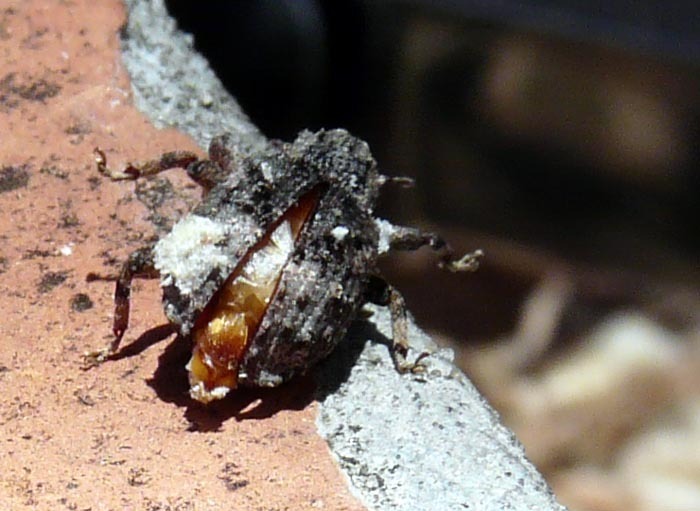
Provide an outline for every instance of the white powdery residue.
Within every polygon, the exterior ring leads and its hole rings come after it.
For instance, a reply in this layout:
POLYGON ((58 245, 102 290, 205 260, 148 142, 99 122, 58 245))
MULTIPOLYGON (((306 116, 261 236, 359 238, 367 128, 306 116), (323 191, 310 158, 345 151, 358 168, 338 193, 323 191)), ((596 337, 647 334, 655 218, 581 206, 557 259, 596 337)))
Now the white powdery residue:
POLYGON ((358 185, 357 180, 357 178, 355 174, 351 174, 349 177, 349 185, 351 189, 356 189, 358 185))
POLYGON ((339 225, 332 229, 331 232, 332 236, 339 242, 342 242, 349 233, 349 229, 345 226, 339 225))
POLYGON ((242 276, 248 280, 261 285, 277 279, 294 247, 294 240, 289 222, 285 221, 280 224, 270 236, 271 243, 252 254, 249 261, 242 270, 242 276))
POLYGON ((259 167, 263 176, 263 177, 266 181, 271 182, 273 177, 272 172, 272 166, 267 162, 262 162, 259 167))
POLYGON ((383 219, 375 218, 375 223, 379 231, 378 254, 382 254, 387 253, 390 249, 390 240, 396 229, 389 221, 383 219))
POLYGON ((211 270, 216 267, 225 266, 228 259, 222 248, 216 245, 220 241, 224 240, 227 234, 226 226, 208 218, 196 215, 189 215, 178 222, 169 234, 157 243, 154 250, 156 268, 162 273, 162 285, 168 285, 175 281, 181 293, 186 295, 199 288, 204 282, 211 270))
POLYGON ((261 370, 258 378, 260 386, 267 387, 274 387, 280 385, 283 381, 281 376, 276 374, 271 373, 266 370, 261 370))
POLYGON ((271 235, 271 240, 274 246, 278 248, 282 253, 290 254, 294 247, 294 239, 289 221, 284 221, 275 229, 271 235))
POLYGON ((208 403, 222 399, 228 394, 231 389, 227 387, 220 386, 212 389, 207 389, 203 382, 197 382, 199 383, 192 384, 189 391, 191 398, 202 403, 208 403))

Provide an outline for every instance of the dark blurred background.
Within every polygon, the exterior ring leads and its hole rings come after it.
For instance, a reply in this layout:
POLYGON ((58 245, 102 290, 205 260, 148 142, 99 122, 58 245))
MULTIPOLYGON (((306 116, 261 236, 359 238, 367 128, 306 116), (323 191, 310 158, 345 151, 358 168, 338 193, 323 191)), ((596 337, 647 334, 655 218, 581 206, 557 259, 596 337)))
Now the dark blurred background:
MULTIPOLYGON (((482 351, 500 343, 507 347, 495 371, 510 372, 514 384, 541 375, 558 360, 574 360, 569 350, 590 343, 590 334, 622 311, 633 311, 682 344, 696 349, 700 320, 700 179, 698 142, 700 123, 700 9, 695 2, 546 0, 448 1, 353 0, 344 2, 303 0, 215 1, 167 0, 168 7, 251 118, 268 137, 292 140, 300 129, 344 127, 368 141, 384 173, 415 177, 416 188, 386 191, 379 213, 399 222, 441 231, 461 252, 481 247, 488 254, 479 273, 457 277, 436 272, 430 252, 396 256, 384 262, 383 272, 404 294, 419 323, 456 348, 459 361, 494 402, 510 402, 478 365, 482 351)), ((573 509, 648 509, 631 501, 619 501, 617 489, 607 502, 569 501, 573 509)), ((550 475, 576 465, 566 454, 549 457, 528 451, 550 475)), ((611 436, 619 448, 642 426, 637 424, 611 436)), ((570 487, 585 487, 585 481, 564 478, 570 487)), ((592 495, 605 492, 593 477, 592 495)), ((700 510, 700 482, 695 477, 698 505, 700 510)))
MULTIPOLYGON (((488 273, 489 263, 501 263, 500 248, 495 251, 481 235, 540 250, 575 261, 698 282, 698 231, 700 178, 697 146, 700 104, 698 61, 700 54, 700 11, 694 3, 543 1, 290 1, 168 0, 168 6, 248 114, 267 136, 291 141, 301 128, 346 127, 369 142, 384 172, 417 177, 416 190, 390 190, 382 204, 382 212, 400 221, 433 224, 477 236, 457 244, 466 251, 479 241, 490 254, 483 275, 463 285, 472 287, 486 278, 488 289, 474 288, 490 306, 487 311, 475 306, 455 317, 455 309, 427 310, 425 320, 458 335, 475 330, 480 338, 513 324, 502 319, 514 305, 509 294, 488 298, 495 284, 488 273)), ((514 292, 526 288, 532 275, 521 275, 500 283, 514 292)), ((440 293, 430 291, 426 304, 435 304, 440 293)), ((418 301, 409 285, 409 301, 418 301)), ((414 306, 417 316, 426 308, 414 306)))

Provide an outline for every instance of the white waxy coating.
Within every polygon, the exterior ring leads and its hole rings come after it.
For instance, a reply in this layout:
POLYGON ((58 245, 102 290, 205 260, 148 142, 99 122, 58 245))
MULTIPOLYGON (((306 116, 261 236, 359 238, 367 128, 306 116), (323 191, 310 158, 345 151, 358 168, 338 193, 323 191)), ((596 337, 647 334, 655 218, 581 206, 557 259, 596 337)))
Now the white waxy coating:
POLYGON ((339 225, 332 229, 331 232, 332 235, 338 242, 342 242, 349 233, 349 229, 345 226, 339 225))
MULTIPOLYGON (((210 390, 207 390, 203 382, 193 383, 189 391, 190 395, 193 399, 206 404, 210 402, 222 399, 230 392, 230 388, 223 386, 216 387, 210 390)), ((185 368, 189 370, 189 366, 185 368)))
POLYGON ((267 162, 262 162, 259 167, 264 179, 269 182, 273 181, 273 177, 272 169, 271 165, 267 162))
POLYGON ((225 225, 214 221, 208 218, 196 215, 190 215, 185 217, 177 223, 169 234, 158 242, 154 249, 154 264, 163 277, 161 285, 166 286, 171 284, 175 280, 181 293, 185 295, 191 294, 204 283, 212 268, 226 265, 228 260, 223 247, 216 245, 226 238, 227 230, 225 225))
POLYGON ((375 223, 379 232, 379 239, 377 249, 379 255, 389 252, 390 248, 390 242, 391 238, 394 234, 396 229, 389 221, 382 219, 376 218, 375 223))
POLYGON ((241 277, 256 283, 266 283, 273 279, 277 279, 282 269, 294 247, 294 239, 289 221, 284 221, 274 230, 270 237, 271 242, 252 254, 250 259, 241 271, 241 277))

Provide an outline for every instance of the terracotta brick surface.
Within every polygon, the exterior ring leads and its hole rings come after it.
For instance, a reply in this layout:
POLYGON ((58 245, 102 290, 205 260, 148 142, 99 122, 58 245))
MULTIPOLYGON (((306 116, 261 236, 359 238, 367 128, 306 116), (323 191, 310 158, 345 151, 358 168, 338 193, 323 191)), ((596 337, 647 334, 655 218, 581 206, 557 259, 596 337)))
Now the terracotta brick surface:
POLYGON ((81 370, 82 352, 103 346, 109 339, 113 286, 109 281, 86 282, 87 273, 113 274, 125 256, 155 234, 154 213, 143 204, 173 194, 175 207, 159 210, 165 216, 184 209, 197 192, 177 171, 153 188, 142 187, 137 201, 134 183, 112 183, 102 178, 93 167, 92 147, 102 146, 114 166, 176 148, 199 150, 191 139, 173 130, 158 130, 132 106, 128 79, 120 59, 117 33, 125 17, 120 1, 3 1, 0 14, 0 250, 0 477, 0 509, 111 509, 186 510, 245 509, 255 510, 364 509, 350 494, 314 425, 313 384, 306 380, 274 391, 243 392, 208 409, 194 404, 187 398, 185 366, 189 346, 173 341, 161 310, 157 281, 140 281, 135 285, 132 322, 125 338, 125 356, 90 371, 81 370))

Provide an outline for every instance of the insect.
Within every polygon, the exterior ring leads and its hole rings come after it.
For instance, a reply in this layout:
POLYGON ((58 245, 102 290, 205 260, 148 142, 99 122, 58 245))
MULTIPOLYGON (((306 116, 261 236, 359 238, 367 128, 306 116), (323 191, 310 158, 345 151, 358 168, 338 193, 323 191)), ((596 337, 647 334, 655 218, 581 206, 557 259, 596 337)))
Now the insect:
POLYGON ((170 233, 155 243, 133 252, 124 264, 116 280, 113 340, 106 348, 86 355, 90 364, 99 364, 117 351, 129 321, 131 282, 136 277, 160 277, 165 314, 180 335, 193 339, 193 353, 188 365, 191 398, 205 403, 218 399, 239 386, 275 386, 306 370, 330 353, 343 338, 362 305, 371 302, 390 306, 393 328, 392 356, 399 372, 420 367, 419 360, 408 363, 407 316, 402 295, 380 277, 376 264, 379 256, 393 249, 414 250, 426 245, 438 252, 440 266, 456 272, 476 269, 480 250, 455 259, 449 245, 437 235, 406 227, 397 227, 374 216, 373 211, 381 186, 390 181, 406 182, 405 178, 392 178, 381 175, 366 143, 343 130, 322 130, 315 133, 302 131, 293 143, 271 142, 255 153, 241 154, 227 134, 212 140, 208 159, 199 159, 195 153, 179 151, 164 154, 160 158, 117 171, 109 170, 103 151, 95 150, 98 171, 114 180, 137 179, 180 167, 203 189, 203 201, 175 224, 170 233))

